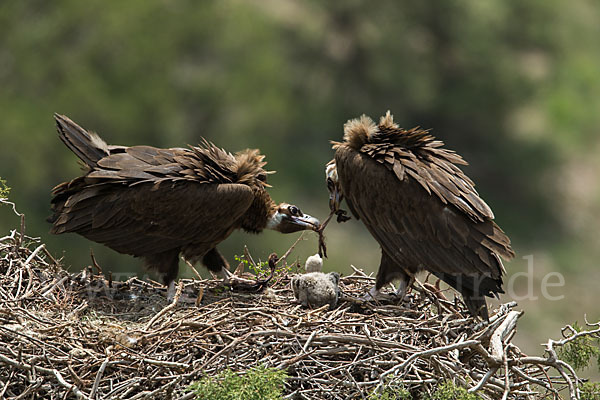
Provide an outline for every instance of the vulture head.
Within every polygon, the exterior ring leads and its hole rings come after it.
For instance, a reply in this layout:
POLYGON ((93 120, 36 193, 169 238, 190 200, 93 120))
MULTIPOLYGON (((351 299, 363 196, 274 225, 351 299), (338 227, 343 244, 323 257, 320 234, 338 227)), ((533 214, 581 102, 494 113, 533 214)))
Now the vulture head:
POLYGON ((291 233, 303 230, 318 230, 320 224, 319 220, 309 215, 303 213, 297 206, 285 203, 281 203, 273 209, 273 211, 267 223, 267 228, 283 233, 291 233))
POLYGON ((331 160, 326 166, 326 181, 329 193, 329 207, 332 212, 338 212, 340 204, 343 199, 343 197, 339 183, 335 160, 331 160))

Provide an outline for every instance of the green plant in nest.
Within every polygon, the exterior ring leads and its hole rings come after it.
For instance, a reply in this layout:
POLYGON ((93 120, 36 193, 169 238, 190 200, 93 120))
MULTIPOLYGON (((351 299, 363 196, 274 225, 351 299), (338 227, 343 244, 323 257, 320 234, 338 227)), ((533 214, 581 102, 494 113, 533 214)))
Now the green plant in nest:
POLYGON ((586 382, 581 386, 580 391, 580 400, 600 400, 600 383, 596 382, 586 382))
POLYGON ((10 187, 7 186, 6 181, 0 178, 0 198, 4 198, 4 199, 8 198, 8 196, 10 192, 10 187))
MULTIPOLYGON (((558 349, 558 356, 576 369, 579 370, 586 368, 589 364, 592 357, 598 357, 600 362, 600 350, 598 346, 598 340, 588 336, 581 336, 577 338, 565 344, 565 345, 558 349)), ((573 335, 583 330, 576 322, 572 325, 573 331, 574 329, 573 335)))
POLYGON ((430 396, 424 397, 424 400, 480 400, 481 398, 474 393, 469 393, 466 388, 459 386, 455 385, 453 382, 448 380, 440 384, 436 389, 434 393, 430 396))
POLYGON ((197 400, 279 400, 282 396, 287 375, 285 371, 264 366, 259 366, 250 369, 242 373, 237 373, 229 369, 224 370, 215 376, 202 378, 201 380, 190 385, 189 389, 195 393, 197 400))

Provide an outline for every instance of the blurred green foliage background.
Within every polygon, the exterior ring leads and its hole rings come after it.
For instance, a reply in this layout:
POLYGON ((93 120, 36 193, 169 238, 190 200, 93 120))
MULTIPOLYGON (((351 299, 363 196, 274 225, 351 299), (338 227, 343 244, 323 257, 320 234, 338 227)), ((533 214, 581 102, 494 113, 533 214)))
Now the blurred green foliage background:
MULTIPOLYGON (((27 216, 27 233, 41 237, 73 270, 89 264, 90 247, 105 270, 144 274, 138 260, 118 254, 73 234, 54 237, 48 234, 50 188, 81 173, 75 156, 57 139, 52 113, 64 113, 113 144, 174 147, 198 143, 202 136, 231 151, 257 147, 267 156, 268 167, 279 172, 270 178, 273 199, 295 203, 310 214, 324 219, 328 212, 323 165, 333 156, 328 141, 341 139, 343 122, 364 113, 378 119, 389 108, 402 127, 424 126, 470 162, 467 171, 513 241, 518 257, 508 265, 507 285, 520 298, 520 306, 529 311, 521 324, 520 340, 526 348, 538 352, 540 338, 558 335, 558 327, 575 319, 599 319, 598 305, 600 214, 600 6, 596 0, 510 0, 368 1, 234 0, 206 1, 134 0, 118 3, 95 0, 9 1, 0 2, 0 175, 12 187, 11 198, 27 216), (540 288, 546 272, 562 272, 566 286, 547 289, 552 296, 565 296, 561 301, 550 301, 540 288), (514 274, 528 271, 528 255, 533 255, 533 279, 514 274)), ((351 274, 350 264, 372 271, 378 267, 379 248, 360 223, 354 221, 328 229, 329 258, 325 268, 351 274)), ((298 236, 269 233, 259 236, 237 233, 220 247, 231 262, 247 243, 255 257, 265 259, 272 250, 282 254, 298 236)), ((316 251, 316 236, 309 233, 294 254, 302 260, 316 251)), ((7 206, 0 209, 0 235, 18 224, 7 206)))

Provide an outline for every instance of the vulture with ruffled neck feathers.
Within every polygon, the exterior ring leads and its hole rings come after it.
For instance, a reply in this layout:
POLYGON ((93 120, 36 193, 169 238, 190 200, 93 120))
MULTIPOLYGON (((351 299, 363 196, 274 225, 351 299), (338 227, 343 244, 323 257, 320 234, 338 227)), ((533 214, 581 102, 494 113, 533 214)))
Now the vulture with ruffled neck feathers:
POLYGON ((488 313, 485 297, 502 293, 502 277, 505 272, 501 258, 508 259, 515 257, 508 237, 495 223, 492 211, 476 192, 473 181, 466 176, 457 165, 467 164, 459 155, 448 149, 425 130, 417 128, 406 130, 397 125, 389 111, 377 124, 365 116, 347 122, 344 128, 344 142, 333 142, 335 157, 326 167, 327 182, 330 193, 330 206, 333 211, 339 211, 340 203, 344 198, 353 215, 362 221, 381 247, 382 255, 375 286, 367 296, 375 298, 382 287, 396 278, 400 280, 397 294, 402 298, 412 278, 418 271, 428 271, 460 292, 471 314, 488 320, 488 313))
POLYGON ((55 234, 75 232, 93 241, 101 243, 118 252, 143 258, 147 267, 158 271, 173 294, 173 282, 178 273, 179 254, 192 262, 200 261, 213 272, 228 271, 228 262, 215 247, 238 228, 255 234, 269 228, 283 233, 319 228, 319 221, 301 212, 298 207, 284 203, 277 205, 265 190, 267 174, 264 158, 257 150, 244 150, 234 155, 206 141, 197 147, 164 149, 147 146, 108 146, 99 136, 82 128, 65 116, 55 114, 59 137, 87 166, 86 174, 54 187, 51 203, 53 214, 48 220, 53 224, 51 232, 55 234))

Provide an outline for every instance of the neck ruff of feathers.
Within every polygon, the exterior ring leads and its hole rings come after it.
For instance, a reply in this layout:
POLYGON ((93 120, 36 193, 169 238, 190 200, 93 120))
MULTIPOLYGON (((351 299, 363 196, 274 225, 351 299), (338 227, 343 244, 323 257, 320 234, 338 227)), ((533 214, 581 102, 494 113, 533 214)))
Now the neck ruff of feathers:
POLYGON ((387 111, 386 115, 380 118, 379 124, 377 124, 369 117, 363 114, 361 117, 350 120, 344 125, 344 143, 331 141, 335 150, 342 145, 348 146, 356 150, 360 150, 365 146, 376 143, 380 145, 387 143, 391 145, 399 145, 408 149, 413 149, 421 147, 441 147, 444 143, 436 140, 427 130, 416 127, 408 130, 400 128, 394 121, 390 111, 387 111))

